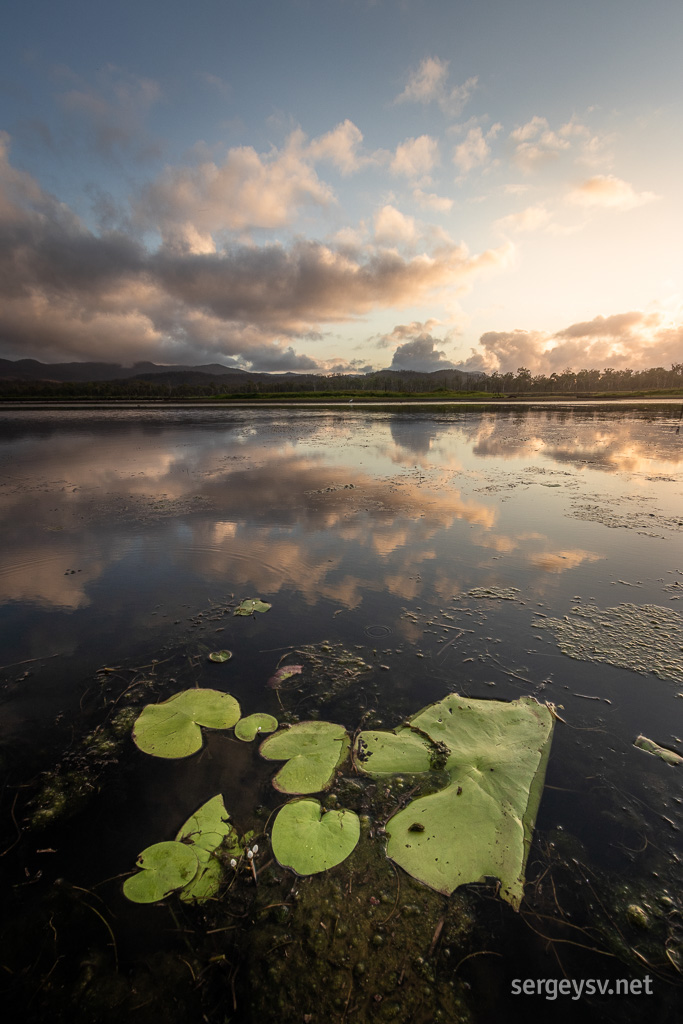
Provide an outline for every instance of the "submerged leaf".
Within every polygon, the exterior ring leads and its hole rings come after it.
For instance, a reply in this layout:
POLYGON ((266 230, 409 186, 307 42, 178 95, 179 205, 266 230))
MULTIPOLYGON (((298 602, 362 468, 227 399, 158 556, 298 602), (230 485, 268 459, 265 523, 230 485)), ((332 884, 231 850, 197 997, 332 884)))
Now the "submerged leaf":
POLYGON ((235 728, 235 735, 238 739, 248 742, 254 740, 257 735, 272 733, 278 728, 278 721, 271 715, 264 713, 255 713, 240 720, 235 728))
POLYGON ((133 902, 142 903, 155 903, 190 883, 196 875, 199 867, 199 860, 193 847, 177 842, 172 841, 154 844, 143 851, 138 858, 136 866, 142 870, 126 880, 123 886, 124 895, 133 902))
POLYGON ((313 793, 327 788, 332 779, 335 769, 346 758, 351 743, 344 727, 327 722, 307 721, 282 730, 265 740, 260 747, 261 756, 271 760, 288 760, 272 780, 275 788, 284 793, 295 794, 313 793))
POLYGON ((274 822, 272 834, 272 848, 274 856, 282 866, 290 868, 300 875, 312 875, 326 870, 339 864, 351 854, 358 842, 360 834, 360 822, 358 816, 351 810, 331 810, 324 813, 318 800, 301 799, 291 801, 280 810, 274 822))
POLYGON ((275 672, 267 681, 267 685, 272 688, 278 688, 287 679, 296 674, 300 674, 304 667, 300 665, 287 665, 279 668, 275 672))
POLYGON ((240 716, 240 705, 231 695, 214 690, 197 688, 181 692, 159 704, 146 706, 136 720, 133 731, 133 740, 142 751, 155 756, 169 758, 180 758, 189 756, 200 749, 203 741, 200 726, 216 729, 227 729, 236 724, 240 716))
POLYGON ((209 660, 218 663, 224 663, 232 658, 232 652, 225 650, 209 653, 209 660))
POLYGON ((417 879, 448 895, 460 885, 493 877, 501 879, 501 896, 518 910, 523 894, 524 872, 543 786, 554 721, 548 708, 527 697, 510 703, 467 699, 454 694, 420 712, 394 734, 361 733, 365 749, 360 748, 360 768, 367 773, 380 775, 392 772, 428 771, 430 767, 448 771, 449 783, 444 789, 414 801, 390 819, 385 828, 389 836, 387 855, 417 879))
POLYGON ((264 602, 260 599, 245 599, 234 609, 234 615, 247 616, 255 612, 267 612, 272 606, 271 604, 264 602))
POLYGON ((635 741, 634 745, 639 748, 657 756, 670 765, 677 765, 683 762, 683 757, 674 751, 663 747, 640 734, 635 741))

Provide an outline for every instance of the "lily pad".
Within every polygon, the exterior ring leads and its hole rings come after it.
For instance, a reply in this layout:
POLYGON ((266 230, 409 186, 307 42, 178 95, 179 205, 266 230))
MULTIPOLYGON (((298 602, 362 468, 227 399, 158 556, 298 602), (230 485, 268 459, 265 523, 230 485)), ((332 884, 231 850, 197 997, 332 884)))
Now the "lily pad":
POLYGON ((267 612, 272 606, 271 604, 264 602, 260 599, 245 599, 234 609, 234 615, 247 616, 252 614, 255 612, 267 612))
POLYGON ((330 869, 343 861, 355 850, 360 834, 360 821, 355 812, 348 810, 332 810, 324 812, 318 800, 302 799, 291 801, 280 810, 274 822, 272 833, 272 848, 274 856, 282 866, 290 868, 300 875, 311 875, 330 869))
POLYGON ((238 702, 231 695, 214 690, 197 688, 178 693, 160 704, 146 706, 136 720, 133 730, 133 740, 142 751, 155 756, 169 758, 181 758, 189 756, 201 748, 203 740, 200 726, 216 729, 229 729, 240 719, 240 708, 238 702))
POLYGON ((255 713, 240 720, 235 728, 235 735, 238 739, 248 742, 254 740, 257 735, 272 733, 278 728, 278 723, 277 719, 270 715, 265 713, 255 713))
POLYGON ((198 858, 199 868, 194 878, 179 893, 181 900, 203 902, 219 890, 223 871, 221 863, 213 854, 227 839, 231 852, 233 847, 239 847, 239 836, 229 821, 229 815, 225 808, 222 795, 218 794, 201 806, 183 825, 176 836, 176 842, 190 845, 198 858))
POLYGON ((209 653, 209 660, 218 663, 224 663, 232 658, 232 652, 225 650, 209 653))
POLYGON ((296 674, 300 674, 304 667, 300 665, 287 665, 278 668, 274 674, 268 679, 267 684, 269 687, 277 689, 286 680, 296 674))
POLYGON ((402 728, 394 732, 364 731, 359 734, 357 747, 355 755, 356 763, 361 770, 371 775, 384 775, 402 773, 417 773, 428 772, 431 767, 433 744, 409 728, 402 728))
POLYGON ((333 777, 335 769, 343 762, 349 752, 350 740, 343 726, 317 721, 307 721, 282 730, 266 739, 260 746, 261 755, 270 760, 288 760, 273 779, 273 784, 279 791, 290 794, 302 794, 318 792, 328 787, 333 777))
POLYGON ((154 844, 146 849, 138 856, 137 865, 141 870, 126 880, 123 887, 124 895, 134 903, 154 903, 189 884, 197 874, 199 867, 199 861, 194 847, 171 841, 154 844))
POLYGON ((386 854, 411 875, 440 892, 450 894, 460 885, 493 877, 501 879, 500 895, 518 910, 523 896, 524 873, 543 787, 554 722, 549 709, 528 697, 509 703, 467 699, 454 694, 420 712, 389 741, 381 734, 368 733, 368 758, 360 764, 364 772, 381 775, 393 771, 409 771, 425 764, 425 755, 406 735, 411 729, 428 751, 431 744, 430 766, 447 770, 450 782, 443 790, 415 800, 391 818, 386 827, 389 838, 386 854))
POLYGON ((674 766, 683 763, 683 757, 674 751, 663 747, 640 734, 635 741, 634 745, 639 748, 657 756, 667 763, 674 766))

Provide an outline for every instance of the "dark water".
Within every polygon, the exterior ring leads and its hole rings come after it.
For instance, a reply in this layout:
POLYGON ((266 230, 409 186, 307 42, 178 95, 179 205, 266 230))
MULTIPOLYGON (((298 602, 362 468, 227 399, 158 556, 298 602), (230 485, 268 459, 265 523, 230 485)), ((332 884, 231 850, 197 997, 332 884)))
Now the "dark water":
MULTIPOLYGON (((638 733, 683 752, 683 670, 665 677, 565 655, 537 615, 562 619, 578 606, 656 605, 680 614, 683 577, 683 444, 676 406, 578 408, 250 409, 11 410, 0 412, 0 644, 3 762, 3 865, 6 869, 5 991, 21 1003, 34 985, 26 1020, 59 1019, 64 998, 49 979, 73 986, 74 1019, 110 1020, 87 997, 84 963, 111 955, 106 933, 93 912, 86 926, 103 932, 79 948, 77 914, 53 940, 48 927, 55 887, 78 887, 115 928, 120 973, 178 941, 157 908, 130 907, 111 878, 130 871, 140 850, 173 834, 198 805, 219 791, 239 828, 264 829, 256 808, 278 806, 269 784, 273 766, 259 760, 252 747, 213 733, 203 754, 178 763, 147 759, 130 744, 87 764, 97 791, 40 832, 28 826, 36 796, 50 773, 71 771, 89 734, 130 701, 138 706, 194 684, 233 692, 245 713, 282 710, 266 682, 286 648, 327 643, 364 659, 371 669, 316 701, 304 687, 298 712, 338 720, 353 732, 370 712, 386 729, 453 690, 471 697, 508 700, 527 694, 555 703, 564 722, 557 723, 529 871, 529 913, 520 915, 472 886, 479 954, 454 972, 440 946, 432 956, 441 982, 451 970, 462 986, 463 1015, 425 999, 414 1020, 558 1020, 677 1019, 682 963, 679 902, 683 771, 632 747, 638 733), (510 995, 513 978, 652 978, 653 994, 558 1000, 510 995), (231 615, 234 603, 257 596, 273 604, 269 613, 244 619, 231 615), (645 906, 650 927, 639 930, 625 912, 628 905, 645 906), (206 655, 223 647, 234 652, 230 663, 214 666, 206 655), (30 964, 12 958, 7 945, 37 950, 30 964)), ((245 965, 192 1019, 251 1020, 253 1008, 245 965)), ((359 981, 336 1020, 392 1020, 386 996, 367 1009, 359 981)), ((306 1020, 307 1008, 280 1007, 269 1020, 306 1020)))

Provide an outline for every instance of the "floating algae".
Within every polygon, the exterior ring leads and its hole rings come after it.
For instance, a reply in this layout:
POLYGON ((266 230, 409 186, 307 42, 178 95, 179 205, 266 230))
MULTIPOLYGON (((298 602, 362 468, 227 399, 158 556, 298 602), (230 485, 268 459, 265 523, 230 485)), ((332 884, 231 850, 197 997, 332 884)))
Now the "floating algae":
POLYGON ((652 674, 683 683, 683 617, 677 612, 661 606, 624 603, 616 607, 602 609, 594 605, 576 606, 571 609, 572 614, 563 619, 540 618, 532 623, 533 627, 550 629, 555 635, 556 642, 562 651, 570 657, 585 661, 602 662, 643 674, 652 674))
POLYGON ((470 589, 467 593, 468 596, 479 599, 485 598, 489 599, 512 600, 516 600, 521 591, 515 587, 494 587, 478 587, 470 589))

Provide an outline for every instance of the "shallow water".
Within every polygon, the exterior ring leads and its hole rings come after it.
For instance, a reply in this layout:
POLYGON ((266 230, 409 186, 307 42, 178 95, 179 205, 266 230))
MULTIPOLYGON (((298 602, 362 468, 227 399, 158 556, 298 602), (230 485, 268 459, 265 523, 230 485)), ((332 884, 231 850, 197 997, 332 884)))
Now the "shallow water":
MULTIPOLYGON (((249 746, 213 733, 204 754, 172 764, 143 757, 130 743, 101 784, 99 795, 51 833, 27 829, 28 800, 41 778, 98 723, 143 665, 153 678, 147 699, 158 700, 187 685, 213 686, 235 694, 245 713, 279 711, 276 693, 265 685, 286 648, 330 642, 360 655, 372 668, 316 705, 302 695, 302 711, 342 722, 352 733, 370 711, 387 728, 453 690, 471 697, 510 700, 526 693, 559 706, 559 715, 527 878, 537 880, 556 857, 567 877, 551 912, 590 928, 590 907, 601 901, 622 933, 614 878, 630 889, 622 904, 649 902, 654 925, 647 933, 621 936, 638 953, 620 970, 623 977, 641 977, 656 956, 654 996, 580 1002, 583 1019, 608 1020, 658 1011, 661 1020, 675 1020, 678 937, 670 908, 656 901, 679 893, 682 772, 632 746, 637 733, 683 752, 681 681, 598 661, 567 657, 541 619, 572 617, 572 608, 596 605, 603 617, 621 603, 662 606, 683 616, 683 444, 676 405, 634 407, 338 408, 17 409, 0 411, 0 611, 5 847, 22 837, 11 852, 9 912, 47 898, 57 876, 85 889, 130 870, 143 846, 171 837, 198 805, 219 791, 241 830, 260 827, 256 807, 278 805, 268 787, 273 771, 249 746), (257 595, 273 605, 268 613, 244 619, 231 615, 234 602, 257 595), (595 899, 578 897, 565 867, 573 859, 598 890, 595 899), (234 652, 226 665, 212 665, 206 655, 219 647, 234 652)), ((547 1009, 547 1000, 510 996, 510 978, 577 976, 565 930, 552 947, 490 899, 482 913, 482 950, 498 941, 506 954, 472 960, 461 970, 472 1020, 487 1021, 498 1011, 511 1020, 547 1009)), ((129 908, 114 883, 97 891, 120 923, 119 956, 130 961, 157 941, 155 908, 129 908)), ((567 999, 551 1003, 555 1020, 572 1020, 579 1006, 567 999)), ((604 956, 588 957, 580 969, 604 978, 604 956)), ((233 1020, 249 1019, 248 999, 233 1010, 234 987, 228 1005, 233 1020)), ((544 903, 540 881, 532 897, 544 903)))

